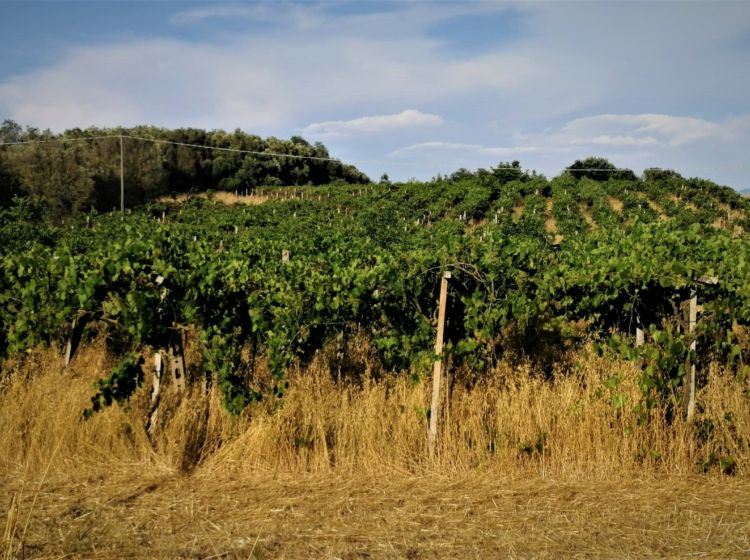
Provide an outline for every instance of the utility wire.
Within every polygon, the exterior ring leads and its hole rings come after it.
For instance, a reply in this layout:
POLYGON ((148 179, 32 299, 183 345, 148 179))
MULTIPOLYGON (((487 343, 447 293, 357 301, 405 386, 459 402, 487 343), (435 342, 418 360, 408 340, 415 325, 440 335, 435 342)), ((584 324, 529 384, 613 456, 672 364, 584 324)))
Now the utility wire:
MULTIPOLYGON (((4 146, 37 144, 74 141, 84 141, 125 138, 133 140, 217 151, 264 156, 297 159, 334 162, 344 164, 341 160, 337 158, 291 154, 220 147, 144 137, 128 135, 104 135, 100 136, 82 137, 10 142, 0 142, 0 147, 4 146)), ((353 157, 352 160, 360 164, 367 163, 371 164, 402 165, 434 165, 435 161, 424 161, 414 160, 406 162, 394 160, 362 160, 353 157)), ((606 172, 633 171, 626 168, 578 168, 566 167, 563 171, 587 171, 606 172)), ((506 168, 511 170, 516 168, 506 168)))
POLYGON ((328 161, 342 163, 340 159, 328 157, 302 155, 296 154, 288 154, 273 152, 248 150, 196 144, 166 140, 143 137, 128 135, 105 135, 103 136, 65 138, 57 138, 44 140, 40 140, 9 142, 0 142, 0 146, 24 145, 74 141, 79 141, 126 138, 133 140, 187 147, 219 151, 237 153, 276 157, 281 157, 295 159, 303 159, 323 161, 328 161))
POLYGON ((342 163, 339 159, 335 158, 316 156, 310 156, 294 154, 288 154, 272 152, 265 152, 232 148, 228 148, 195 144, 165 140, 142 137, 123 135, 124 138, 155 143, 167 144, 179 146, 214 150, 228 152, 277 157, 283 157, 297 159, 308 159, 312 160, 337 162, 342 163))
POLYGON ((106 139, 112 139, 119 138, 119 135, 106 135, 104 136, 81 137, 65 138, 56 138, 44 140, 19 141, 11 142, 0 142, 0 146, 24 145, 35 144, 39 144, 59 142, 78 141, 84 141, 106 139))

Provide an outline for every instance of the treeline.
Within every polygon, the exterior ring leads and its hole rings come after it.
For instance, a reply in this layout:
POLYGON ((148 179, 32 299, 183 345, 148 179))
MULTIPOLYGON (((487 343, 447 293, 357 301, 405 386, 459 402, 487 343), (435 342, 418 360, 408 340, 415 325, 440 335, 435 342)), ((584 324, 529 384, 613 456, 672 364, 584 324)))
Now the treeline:
POLYGON ((709 195, 715 198, 717 202, 728 205, 732 209, 747 206, 747 201, 733 188, 717 184, 709 180, 698 178, 688 178, 671 169, 655 168, 645 169, 640 177, 633 170, 617 167, 606 158, 598 157, 589 157, 574 162, 562 171, 560 175, 551 180, 533 171, 523 169, 519 161, 501 162, 495 167, 488 169, 480 168, 474 171, 461 168, 449 175, 443 176, 439 175, 433 178, 433 182, 474 182, 485 186, 502 190, 503 186, 512 183, 529 185, 526 189, 521 188, 519 192, 523 195, 539 189, 544 197, 550 196, 553 182, 566 186, 582 195, 591 183, 630 183, 632 188, 646 192, 669 192, 678 193, 690 188, 683 196, 694 197, 709 195))
POLYGON ((331 157, 325 146, 318 142, 312 144, 297 136, 285 140, 272 137, 264 138, 237 130, 233 132, 184 128, 172 130, 154 127, 69 129, 60 135, 30 127, 24 128, 11 120, 5 120, 0 128, 0 143, 30 142, 26 144, 0 146, 0 204, 6 205, 16 196, 33 195, 45 200, 54 215, 94 209, 105 211, 120 206, 120 135, 124 136, 125 207, 133 207, 160 196, 209 190, 244 191, 261 186, 330 184, 335 182, 368 183, 368 177, 353 166, 325 159, 331 157), (172 144, 166 142, 305 157, 266 156, 172 144))

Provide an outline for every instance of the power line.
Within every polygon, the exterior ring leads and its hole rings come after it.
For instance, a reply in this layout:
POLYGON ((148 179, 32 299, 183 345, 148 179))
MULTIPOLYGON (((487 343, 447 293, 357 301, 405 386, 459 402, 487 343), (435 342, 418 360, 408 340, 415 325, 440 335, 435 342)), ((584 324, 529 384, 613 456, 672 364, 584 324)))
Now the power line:
POLYGON ((611 172, 624 171, 632 171, 631 169, 625 168, 594 168, 586 167, 576 168, 568 167, 563 169, 566 171, 607 171, 611 172))
POLYGON ((283 157, 295 159, 306 159, 324 161, 329 161, 341 163, 339 159, 335 158, 316 156, 312 156, 293 154, 288 154, 272 152, 265 152, 232 148, 227 148, 214 146, 210 146, 181 142, 126 135, 123 135, 123 138, 165 144, 221 151, 256 155, 260 155, 276 157, 283 157))
MULTIPOLYGON (((5 146, 39 144, 59 142, 82 141, 87 141, 107 139, 120 139, 124 138, 139 141, 210 150, 233 153, 294 159, 337 162, 343 165, 342 161, 337 158, 252 150, 214 146, 129 135, 102 135, 100 136, 55 138, 51 139, 9 142, 0 142, 0 147, 5 146)), ((413 160, 409 161, 371 160, 352 158, 352 160, 360 164, 397 165, 434 165, 435 161, 425 161, 413 160)), ((633 171, 626 168, 580 168, 566 167, 563 171, 585 171, 608 172, 633 171)))
POLYGON ((33 144, 39 144, 59 142, 78 141, 84 141, 119 138, 119 135, 106 135, 104 136, 81 137, 65 138, 57 138, 42 140, 21 141, 9 142, 0 142, 0 146, 26 145, 33 144))
POLYGON ((236 148, 230 148, 189 143, 143 137, 128 135, 105 135, 103 136, 65 138, 59 138, 43 140, 20 141, 14 142, 0 142, 0 146, 27 145, 60 142, 97 140, 106 139, 118 139, 125 138, 133 140, 203 149, 219 151, 263 156, 289 158, 292 159, 302 159, 342 163, 340 159, 328 157, 281 153, 275 152, 248 150, 236 148))

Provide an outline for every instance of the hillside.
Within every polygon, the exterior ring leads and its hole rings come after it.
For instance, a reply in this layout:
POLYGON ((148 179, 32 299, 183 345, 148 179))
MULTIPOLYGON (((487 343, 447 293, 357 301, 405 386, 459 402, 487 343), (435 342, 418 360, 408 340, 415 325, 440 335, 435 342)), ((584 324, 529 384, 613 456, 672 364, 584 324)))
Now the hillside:
POLYGON ((26 197, 0 212, 0 435, 0 491, 8 494, 9 509, 0 511, 7 553, 97 555, 150 549, 155 557, 223 555, 228 557, 380 554, 384 549, 408 557, 537 554, 542 546, 552 557, 578 550, 610 555, 626 549, 657 556, 707 550, 723 556, 746 548, 750 425, 750 318, 748 202, 730 189, 673 175, 602 180, 565 174, 551 180, 500 167, 496 172, 460 173, 425 183, 253 188, 245 193, 208 192, 201 196, 169 196, 133 211, 53 217, 40 200, 26 197), (444 352, 435 353, 441 278, 449 271, 444 352), (431 372, 438 357, 443 365, 442 388, 433 401, 431 372), (529 521, 564 531, 555 545, 547 533, 528 532, 529 521), (619 507, 602 523, 602 488, 619 507), (439 423, 434 449, 427 443, 428 422, 439 423), (502 526, 514 531, 501 545, 493 532, 502 526), (467 530, 476 532, 469 543, 459 539, 467 530), (685 515, 696 532, 685 536, 685 515), (430 480, 435 490, 415 495, 430 480), (185 545, 185 530, 198 536, 185 545))
POLYGON ((310 143, 297 135, 289 139, 263 138, 237 129, 231 132, 192 128, 166 129, 151 126, 73 129, 58 134, 29 127, 25 128, 10 120, 5 120, 0 127, 0 205, 8 205, 14 196, 36 196, 44 199, 54 215, 58 217, 89 210, 107 211, 121 206, 120 179, 123 172, 125 185, 124 206, 131 208, 153 200, 165 194, 191 193, 197 189, 246 190, 256 185, 318 185, 336 182, 365 183, 369 178, 354 167, 332 158, 322 142, 310 143))
MULTIPOLYGON (((663 351, 660 340, 691 340, 676 312, 692 289, 699 289, 708 320, 701 321, 701 341, 736 366, 747 351, 731 339, 714 338, 728 326, 750 320, 750 299, 744 288, 750 248, 744 232, 750 228, 747 201, 732 190, 704 181, 655 172, 645 181, 634 177, 602 181, 567 173, 550 180, 502 166, 493 172, 460 173, 426 183, 252 189, 247 199, 257 204, 228 206, 203 198, 158 203, 127 214, 79 215, 60 227, 45 220, 43 207, 28 199, 2 215, 2 341, 5 355, 63 336, 76 317, 85 319, 130 351, 167 344, 177 324, 197 328, 206 342, 204 372, 220 378, 229 409, 237 411, 268 390, 283 392, 285 368, 298 359, 304 360, 335 338, 363 328, 385 369, 409 367, 426 373, 432 350, 436 290, 442 270, 454 273, 448 335, 450 354, 457 364, 480 369, 493 366, 501 356, 519 352, 544 362, 583 336, 606 337, 613 331, 632 335, 637 327, 652 332, 651 342, 663 351), (235 375, 241 347, 249 343, 268 357, 275 381, 264 388, 235 375), (719 284, 698 287, 700 277, 720 277, 719 284), (292 255, 289 262, 281 262, 284 250, 292 255)), ((685 375, 677 360, 664 372, 652 373, 644 397, 664 391, 685 375)), ((134 376, 128 351, 121 370, 108 383, 124 386, 117 376, 134 376)), ((123 394, 100 393, 104 402, 125 397, 137 386, 129 382, 123 394)))

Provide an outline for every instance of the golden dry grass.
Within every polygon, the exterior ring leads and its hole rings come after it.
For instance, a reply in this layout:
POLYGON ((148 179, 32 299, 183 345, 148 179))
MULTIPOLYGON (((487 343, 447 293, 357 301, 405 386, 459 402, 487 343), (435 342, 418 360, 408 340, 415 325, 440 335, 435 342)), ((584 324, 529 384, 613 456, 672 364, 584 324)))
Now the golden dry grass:
POLYGON ((694 212, 698 212, 698 209, 693 202, 684 200, 676 194, 669 195, 669 199, 676 204, 680 205, 694 212))
POLYGON ((623 202, 619 199, 610 196, 609 198, 608 196, 608 202, 613 211, 617 213, 622 213, 624 206, 623 202))
POLYGON ((183 203, 192 198, 197 198, 210 199, 228 205, 240 204, 253 205, 257 205, 263 203, 268 200, 269 196, 251 195, 246 196, 224 191, 216 191, 210 194, 204 192, 192 194, 182 194, 172 197, 161 197, 158 202, 176 202, 183 203))
POLYGON ((551 199, 547 199, 545 211, 546 220, 545 221, 545 231, 548 233, 555 233, 557 230, 557 224, 553 214, 554 204, 553 200, 551 199))
POLYGON ((642 200, 646 202, 653 211, 657 214, 657 218, 659 222, 664 222, 668 220, 668 217, 661 206, 649 197, 647 193, 640 192, 636 193, 642 200))
POLYGON ((4 368, 0 404, 0 527, 12 527, 0 546, 11 557, 44 557, 261 557, 265 558, 352 557, 622 556, 705 554, 723 556, 750 555, 750 483, 748 479, 750 415, 745 387, 716 367, 699 393, 701 412, 697 423, 665 422, 659 410, 640 421, 630 407, 638 398, 637 371, 633 364, 612 362, 580 350, 547 379, 529 364, 503 364, 473 384, 452 380, 436 457, 428 457, 426 439, 428 384, 413 384, 404 376, 378 375, 366 342, 359 340, 348 349, 359 368, 357 379, 337 382, 322 352, 309 366, 289 371, 291 386, 282 403, 262 402, 236 418, 223 413, 216 391, 195 386, 181 400, 168 388, 156 437, 151 442, 144 431, 149 381, 126 406, 114 406, 86 422, 80 416, 91 395, 93 381, 112 366, 100 343, 84 347, 66 372, 58 352, 44 349, 4 368), (629 406, 619 410, 609 403, 613 394, 603 382, 615 374, 629 406), (734 459, 734 477, 721 476, 717 457, 734 459))
POLYGON ((591 230, 597 230, 599 227, 595 220, 593 218, 589 210, 585 205, 580 205, 580 211, 581 215, 591 230))
POLYGON ((126 558, 529 558, 592 557, 621 558, 705 556, 737 559, 750 554, 750 485, 747 480, 723 480, 712 478, 661 479, 630 478, 596 482, 548 478, 513 479, 484 472, 449 478, 435 475, 416 477, 313 476, 240 478, 143 474, 139 477, 83 480, 75 483, 51 481, 42 492, 23 544, 26 557, 126 558))

